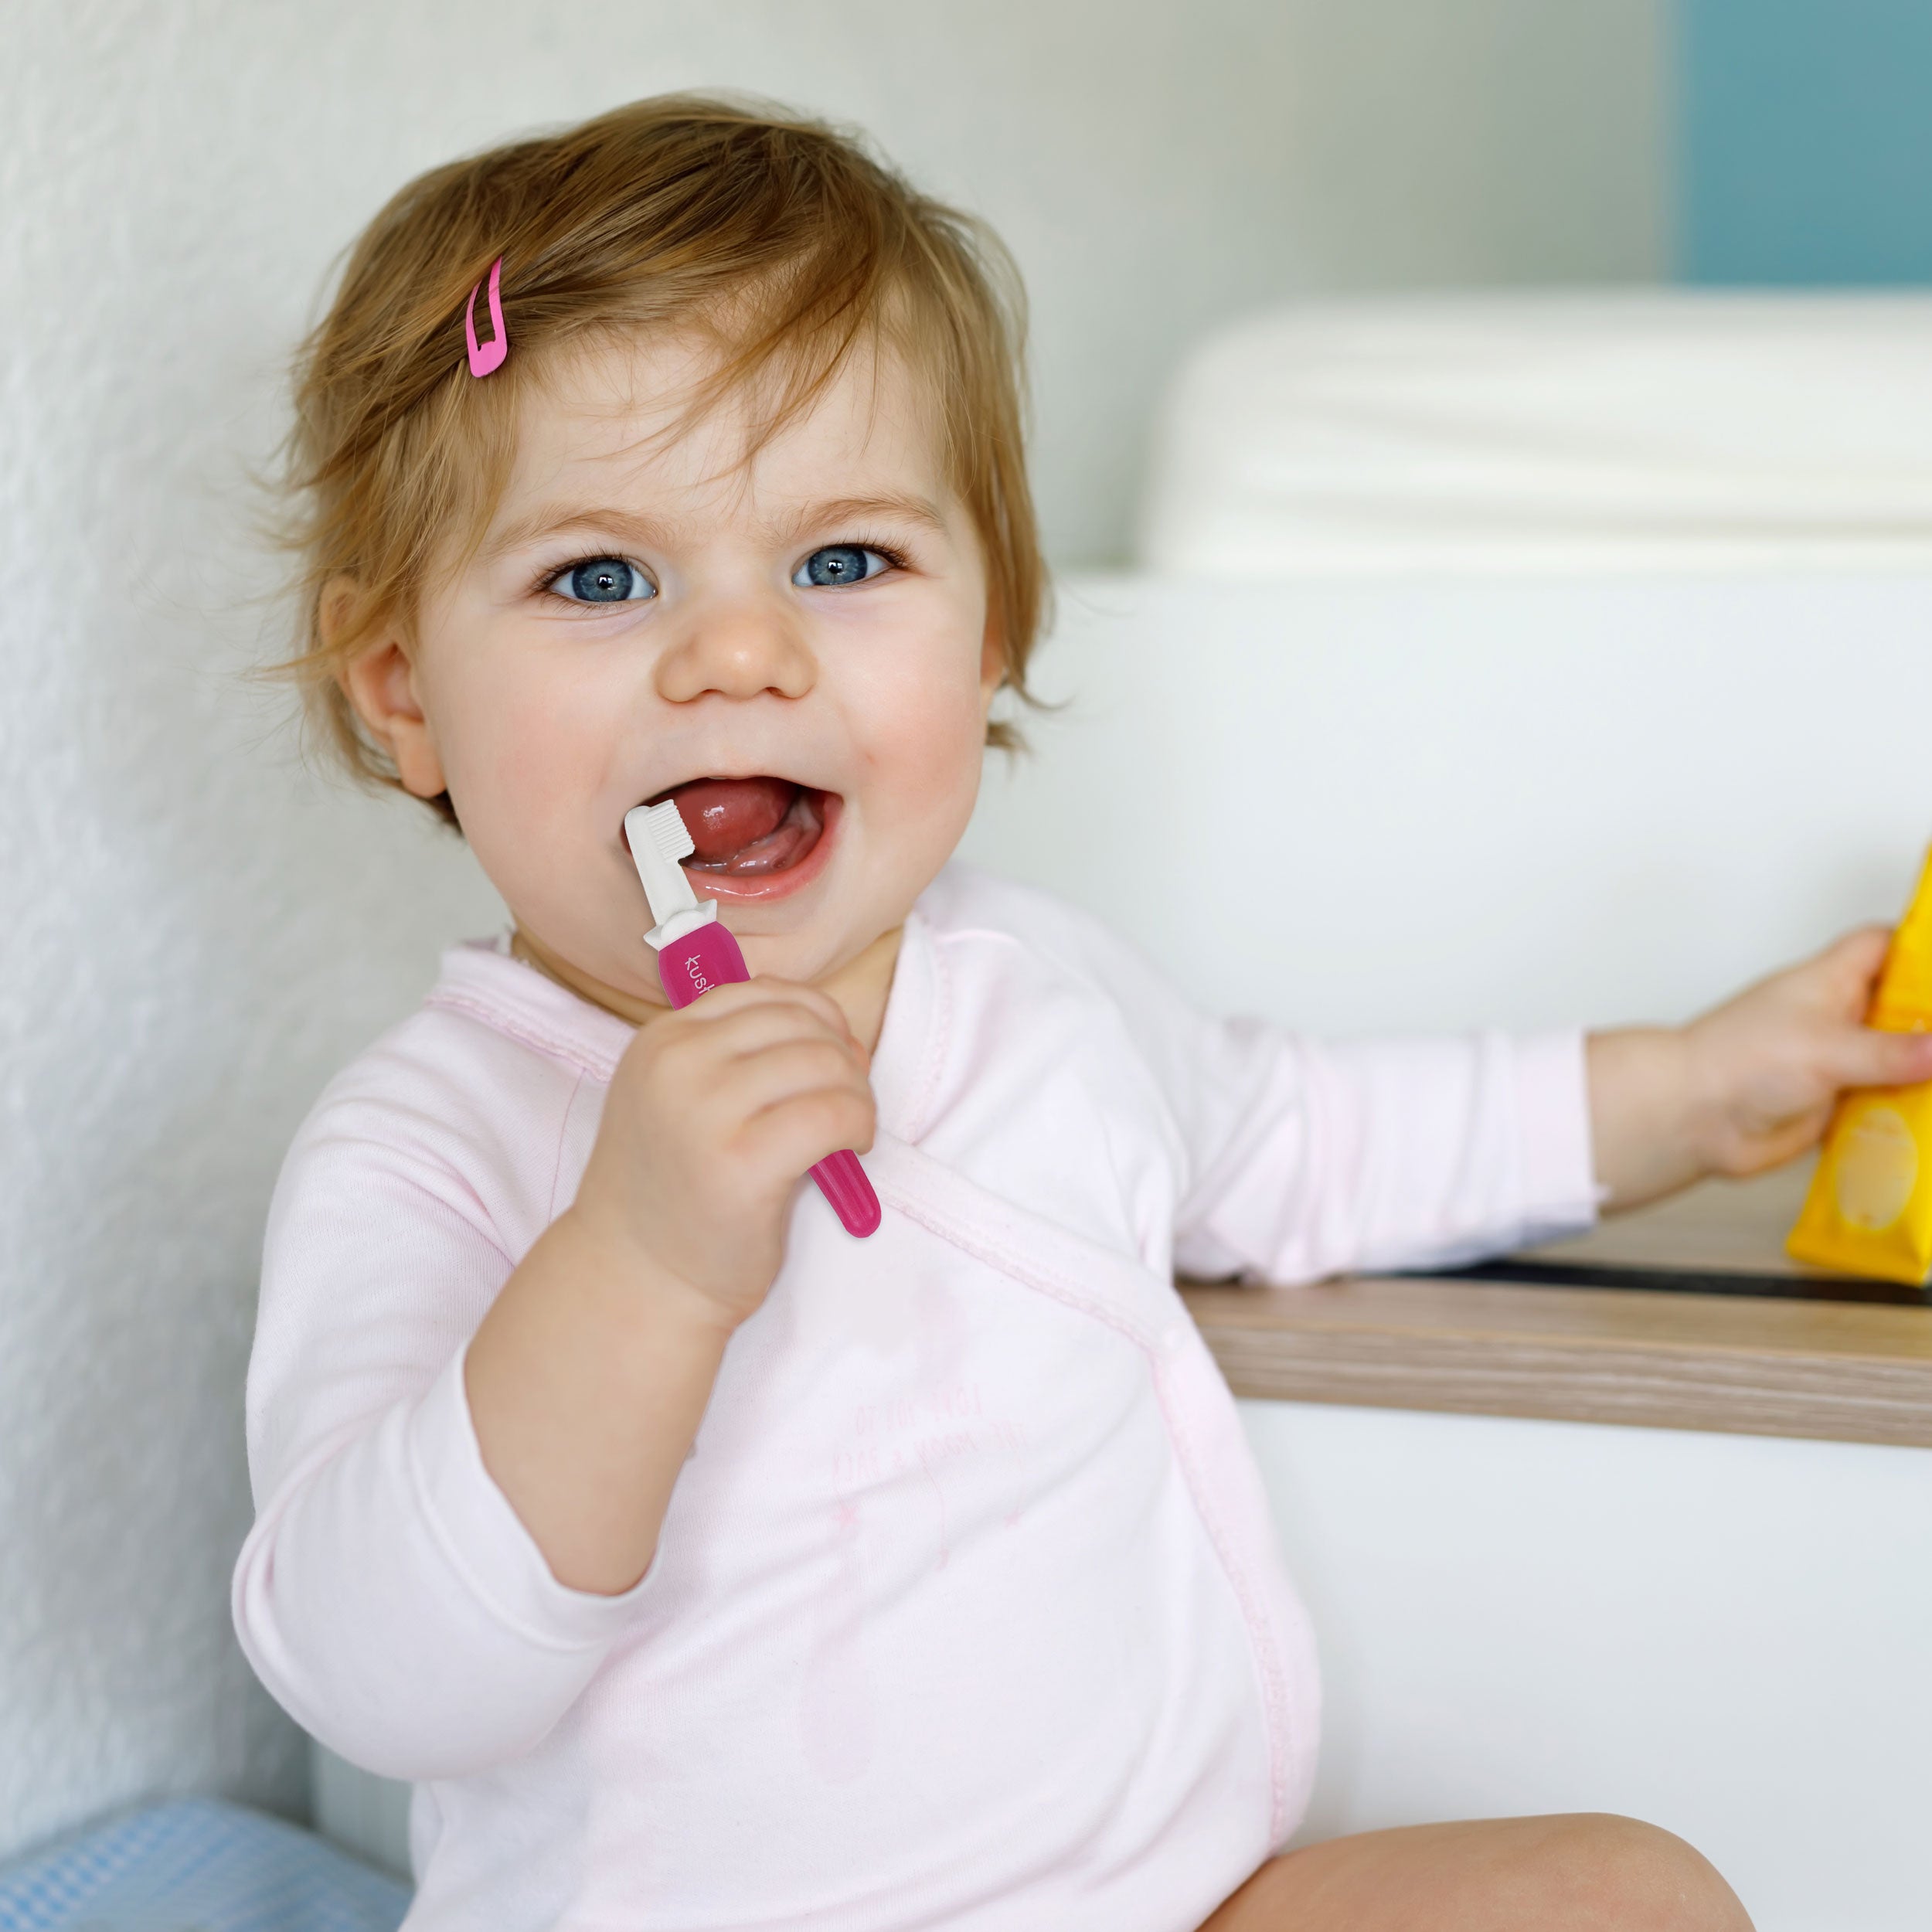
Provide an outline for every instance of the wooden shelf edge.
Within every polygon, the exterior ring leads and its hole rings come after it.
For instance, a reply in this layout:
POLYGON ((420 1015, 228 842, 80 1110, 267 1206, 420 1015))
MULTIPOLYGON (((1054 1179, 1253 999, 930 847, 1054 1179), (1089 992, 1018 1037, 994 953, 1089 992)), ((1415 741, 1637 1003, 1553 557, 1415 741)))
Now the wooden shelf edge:
POLYGON ((1896 1358, 1723 1345, 1687 1346, 1681 1338, 1459 1329, 1448 1321, 1403 1328, 1384 1321, 1337 1321, 1332 1314, 1302 1324, 1284 1318, 1278 1297, 1243 1321, 1238 1299, 1210 1291, 1189 1296, 1202 1332, 1235 1395, 1253 1398, 1932 1447, 1932 1359, 1913 1352, 1896 1358))
MULTIPOLYGON (((1932 1307, 1587 1284, 1559 1277, 1548 1283, 1372 1274, 1292 1287, 1181 1283, 1190 1311, 1236 1396, 1253 1398, 1932 1447, 1932 1307)), ((1809 1179, 1804 1164, 1746 1183, 1710 1182, 1543 1251, 1526 1250, 1518 1261, 1637 1266, 1673 1270, 1792 1273, 1782 1246, 1809 1179)))
POLYGON ((1288 1288, 1181 1284, 1182 1291, 1199 1325, 1268 1332, 1451 1336, 1583 1349, 1606 1345, 1702 1355, 1919 1364, 1932 1372, 1932 1309, 1731 1296, 1438 1280, 1414 1277, 1364 1277, 1288 1288))

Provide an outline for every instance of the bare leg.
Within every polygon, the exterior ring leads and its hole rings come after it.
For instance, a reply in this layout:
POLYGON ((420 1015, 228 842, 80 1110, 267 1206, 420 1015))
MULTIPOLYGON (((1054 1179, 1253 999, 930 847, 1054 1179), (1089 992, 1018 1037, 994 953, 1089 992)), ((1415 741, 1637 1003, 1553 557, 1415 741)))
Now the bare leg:
POLYGON ((1684 1842, 1655 1827, 1609 1815, 1582 1814, 1430 1825, 1362 1834, 1298 1850, 1270 1861, 1215 1912, 1200 1932, 1752 1932, 1746 1911, 1713 1866, 1684 1842))

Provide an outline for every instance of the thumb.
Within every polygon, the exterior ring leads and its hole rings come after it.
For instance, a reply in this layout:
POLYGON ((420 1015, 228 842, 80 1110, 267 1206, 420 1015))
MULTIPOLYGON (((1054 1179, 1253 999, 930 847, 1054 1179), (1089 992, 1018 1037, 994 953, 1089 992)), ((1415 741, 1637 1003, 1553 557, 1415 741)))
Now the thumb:
POLYGON ((1882 925, 1869 925, 1844 934, 1817 956, 1817 964, 1823 968, 1821 990, 1825 990, 1835 1006, 1842 1002, 1843 1009, 1862 1017, 1869 1003, 1889 951, 1893 929, 1882 925))
POLYGON ((1833 1056, 1835 1075, 1842 1087, 1910 1086, 1932 1080, 1932 1033, 1900 1033, 1860 1027, 1846 1029, 1840 1036, 1842 1045, 1833 1056))

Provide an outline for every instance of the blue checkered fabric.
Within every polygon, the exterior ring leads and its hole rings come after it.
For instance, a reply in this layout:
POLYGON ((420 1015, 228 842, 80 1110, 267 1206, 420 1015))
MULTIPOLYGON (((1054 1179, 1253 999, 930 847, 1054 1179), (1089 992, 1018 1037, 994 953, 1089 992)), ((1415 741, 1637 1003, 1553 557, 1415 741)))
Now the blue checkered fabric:
POLYGON ((408 1888, 371 1869, 306 1830, 236 1805, 213 1799, 188 1799, 154 1806, 117 1818, 0 1870, 0 1932, 396 1932, 410 1902, 408 1888))

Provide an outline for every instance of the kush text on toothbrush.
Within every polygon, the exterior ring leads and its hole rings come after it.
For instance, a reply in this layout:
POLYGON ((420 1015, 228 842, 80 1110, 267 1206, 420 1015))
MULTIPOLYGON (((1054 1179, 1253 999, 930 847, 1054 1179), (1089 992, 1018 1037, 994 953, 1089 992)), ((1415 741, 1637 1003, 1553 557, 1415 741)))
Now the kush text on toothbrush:
MULTIPOLYGON (((694 842, 674 800, 639 806, 627 812, 624 824, 630 849, 656 923, 645 938, 657 953, 659 977, 670 1005, 681 1009, 718 985, 748 981, 751 976, 734 936, 718 919, 716 901, 699 902, 680 862, 695 851, 694 842)), ((849 1235, 859 1238, 871 1235, 881 1223, 881 1206, 855 1152, 843 1148, 812 1165, 809 1174, 849 1235)))

